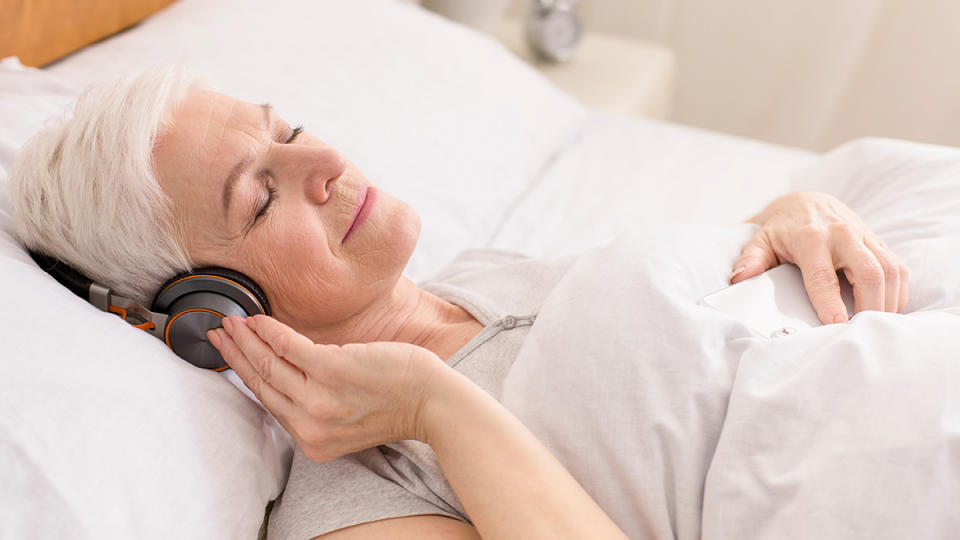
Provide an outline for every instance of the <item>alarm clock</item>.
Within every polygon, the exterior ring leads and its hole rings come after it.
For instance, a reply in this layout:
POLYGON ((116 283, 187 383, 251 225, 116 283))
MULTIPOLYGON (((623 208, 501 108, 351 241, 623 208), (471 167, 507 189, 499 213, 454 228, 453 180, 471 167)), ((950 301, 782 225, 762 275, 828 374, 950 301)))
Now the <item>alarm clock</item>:
POLYGON ((551 62, 564 62, 570 60, 582 35, 582 25, 576 10, 577 0, 533 0, 526 22, 526 40, 535 53, 543 60, 551 62))

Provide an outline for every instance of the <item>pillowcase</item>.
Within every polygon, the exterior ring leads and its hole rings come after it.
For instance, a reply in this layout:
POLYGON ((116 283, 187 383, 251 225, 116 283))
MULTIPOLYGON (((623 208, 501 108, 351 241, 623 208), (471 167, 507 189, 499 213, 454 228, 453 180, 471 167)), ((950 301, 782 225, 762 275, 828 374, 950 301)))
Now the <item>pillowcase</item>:
MULTIPOLYGON (((13 162, 20 147, 26 139, 49 119, 63 114, 64 110, 79 94, 77 90, 52 76, 37 69, 24 67, 16 57, 8 57, 0 60, 0 173, 0 177, 5 177, 13 162)), ((6 191, 0 192, 0 204, 6 204, 7 200, 6 191)))

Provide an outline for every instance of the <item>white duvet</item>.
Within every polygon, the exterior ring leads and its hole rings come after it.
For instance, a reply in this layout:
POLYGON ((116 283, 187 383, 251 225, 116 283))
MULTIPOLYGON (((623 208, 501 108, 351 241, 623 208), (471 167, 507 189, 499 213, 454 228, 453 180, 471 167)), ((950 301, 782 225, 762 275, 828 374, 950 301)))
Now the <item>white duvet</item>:
POLYGON ((856 315, 849 324, 818 327, 777 339, 764 337, 733 316, 696 304, 697 299, 724 286, 737 254, 756 229, 754 225, 683 225, 626 234, 580 257, 546 301, 504 385, 503 401, 558 457, 587 490, 631 538, 950 538, 960 530, 960 335, 957 225, 960 221, 956 151, 881 141, 865 141, 836 151, 795 182, 795 187, 831 190, 861 213, 913 270, 913 296, 905 314, 867 312, 856 315))

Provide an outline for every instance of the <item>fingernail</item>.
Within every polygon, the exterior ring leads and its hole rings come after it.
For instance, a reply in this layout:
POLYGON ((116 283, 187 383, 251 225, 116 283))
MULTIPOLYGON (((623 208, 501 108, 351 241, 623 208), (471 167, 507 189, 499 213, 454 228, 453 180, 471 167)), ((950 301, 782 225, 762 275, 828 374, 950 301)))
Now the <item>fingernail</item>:
POLYGON ((833 320, 834 324, 840 324, 848 322, 847 318, 845 315, 841 314, 837 314, 834 318, 833 320))
POLYGON ((731 280, 746 269, 746 267, 744 266, 738 266, 740 267, 735 268, 729 278, 731 280))
POLYGON ((208 341, 212 343, 215 347, 219 348, 221 341, 215 330, 209 330, 207 333, 207 337, 208 341))
POLYGON ((224 329, 229 333, 231 332, 232 328, 232 322, 229 317, 225 317, 221 319, 221 324, 223 329, 224 329))

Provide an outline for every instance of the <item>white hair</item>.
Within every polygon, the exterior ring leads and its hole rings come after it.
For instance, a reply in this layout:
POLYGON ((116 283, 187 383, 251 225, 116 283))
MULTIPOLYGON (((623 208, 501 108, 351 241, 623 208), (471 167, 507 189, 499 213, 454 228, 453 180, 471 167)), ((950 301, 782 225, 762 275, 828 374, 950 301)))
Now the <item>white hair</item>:
POLYGON ((148 305, 159 286, 171 277, 194 266, 184 246, 183 230, 173 217, 172 203, 159 186, 152 163, 152 152, 158 133, 170 125, 171 111, 194 88, 206 88, 212 85, 180 64, 122 78, 104 86, 87 88, 61 123, 44 128, 27 141, 9 173, 8 186, 11 200, 14 234, 28 248, 59 259, 117 293, 148 305))

